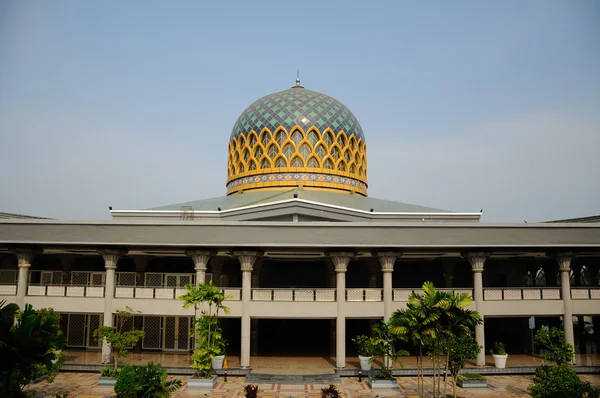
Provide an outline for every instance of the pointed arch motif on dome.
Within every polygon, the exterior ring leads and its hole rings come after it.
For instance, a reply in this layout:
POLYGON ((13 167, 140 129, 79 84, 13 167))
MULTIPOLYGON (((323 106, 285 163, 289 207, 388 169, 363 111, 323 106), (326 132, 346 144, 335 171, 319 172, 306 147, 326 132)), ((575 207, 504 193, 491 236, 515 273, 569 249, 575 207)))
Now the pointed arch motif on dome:
POLYGON ((354 163, 352 163, 354 162, 350 163, 348 169, 349 173, 354 174, 356 174, 356 167, 354 163))
POLYGON ((255 145, 252 151, 252 155, 255 159, 259 159, 263 156, 264 152, 264 150, 261 144, 256 144, 258 145, 255 145))
POLYGON ((334 166, 335 162, 333 160, 330 156, 327 156, 324 160, 323 158, 322 167, 323 169, 332 170, 334 170, 334 166))
POLYGON ((350 146, 353 151, 356 151, 358 149, 357 145, 357 141, 355 136, 353 135, 351 135, 350 140, 350 146))
POLYGON ((269 129, 268 128, 264 128, 261 133, 259 138, 262 145, 266 148, 269 143, 272 139, 272 135, 269 129))
POLYGON ((245 145, 246 139, 243 133, 238 137, 237 148, 241 150, 245 145))
POLYGON ((304 139, 304 135, 301 129, 299 128, 295 128, 292 132, 291 137, 290 137, 295 146, 298 147, 300 144, 304 139))
POLYGON ((306 163, 308 168, 320 168, 321 166, 319 161, 315 155, 311 155, 307 161, 307 163, 306 163))
POLYGON ((326 145, 327 149, 328 148, 335 142, 334 135, 331 129, 332 128, 327 128, 323 134, 322 139, 322 140, 326 145))
POLYGON ((313 127, 309 131, 307 135, 307 140, 314 149, 320 140, 321 142, 321 137, 317 129, 313 127))
POLYGON ((272 166, 271 162, 268 158, 264 157, 263 158, 260 163, 260 168, 263 169, 268 169, 272 168, 272 166))
POLYGON ((334 143, 331 147, 329 153, 330 157, 335 161, 337 162, 341 157, 341 148, 336 144, 338 143, 334 143))
POLYGON ((281 152, 285 157, 286 159, 290 160, 292 156, 296 153, 296 149, 291 141, 287 141, 283 146, 281 152))
POLYGON ((344 148, 345 147, 347 143, 347 139, 346 134, 344 131, 340 131, 337 136, 336 139, 337 139, 337 143, 340 148, 344 148))
POLYGON ((271 142, 273 143, 270 143, 268 148, 267 149, 267 156, 269 156, 273 161, 278 154, 280 153, 280 149, 276 143, 275 142, 271 142))
POLYGON ((257 143, 258 142, 258 138, 257 134, 253 131, 252 130, 248 136, 248 145, 250 148, 254 147, 257 143))
POLYGON ((280 149, 288 138, 289 138, 286 130, 282 128, 280 128, 280 130, 279 128, 275 134, 274 139, 274 141, 279 145, 280 149))
POLYGON ((283 156, 284 155, 279 154, 275 159, 273 166, 275 168, 284 168, 288 167, 287 162, 283 156))
POLYGON ((347 172, 348 168, 346 163, 344 159, 343 158, 339 160, 336 166, 336 167, 338 171, 347 172))
POLYGON ((346 163, 350 162, 353 158, 352 152, 350 148, 349 147, 345 149, 343 155, 342 155, 343 157, 346 161, 346 163))
POLYGON ((325 158, 326 155, 327 157, 327 149, 324 143, 322 142, 320 142, 315 149, 314 152, 319 159, 321 160, 325 158))
POLYGON ((309 156, 313 153, 308 142, 306 141, 303 141, 298 149, 298 152, 302 158, 306 160, 309 156))
POLYGON ((299 154, 295 153, 292 157, 289 164, 290 164, 290 167, 295 168, 303 168, 305 167, 304 162, 302 158, 299 154))

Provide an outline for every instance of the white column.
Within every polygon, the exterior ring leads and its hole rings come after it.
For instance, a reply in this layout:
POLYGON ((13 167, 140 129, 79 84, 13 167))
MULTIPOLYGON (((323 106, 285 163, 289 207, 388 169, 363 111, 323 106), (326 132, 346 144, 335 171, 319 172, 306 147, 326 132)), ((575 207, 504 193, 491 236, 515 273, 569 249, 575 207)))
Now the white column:
MULTIPOLYGON (((473 296, 476 309, 480 314, 484 321, 484 308, 483 289, 482 274, 485 262, 489 256, 489 253, 468 253, 466 257, 471 265, 473 273, 473 296)), ((484 323, 476 326, 475 329, 475 337, 478 344, 482 347, 477 357, 476 362, 477 366, 485 366, 485 334, 484 323)))
POLYGON ((17 250, 15 253, 18 259, 18 266, 19 272, 18 277, 17 292, 16 303, 22 311, 25 305, 25 298, 27 294, 28 284, 28 274, 31 263, 36 254, 40 253, 40 251, 29 250, 25 249, 26 250, 17 250))
POLYGON ((193 261, 195 266, 196 276, 196 286, 205 283, 205 279, 207 268, 208 262, 213 254, 217 254, 209 251, 186 251, 186 254, 191 257, 193 261))
MULTIPOLYGON (((555 256, 558 263, 561 276, 561 293, 564 306, 563 325, 566 342, 575 348, 573 325, 573 316, 571 298, 570 275, 570 270, 571 262, 574 257, 572 253, 562 253, 555 256)), ((574 364, 575 358, 574 357, 573 362, 574 364)))
POLYGON ((240 262, 242 274, 242 307, 241 330, 241 344, 240 365, 242 369, 250 368, 251 325, 250 313, 251 297, 251 286, 253 265, 259 254, 255 252, 240 252, 235 254, 240 262))
POLYGON ((336 274, 336 285, 337 307, 336 330, 336 367, 341 369, 345 367, 345 355, 346 357, 345 342, 346 334, 345 321, 346 321, 344 308, 346 299, 345 274, 347 270, 347 266, 353 254, 351 253, 338 253, 332 254, 331 258, 336 274))
MULTIPOLYGON (((113 321, 113 300, 115 292, 115 274, 119 258, 121 253, 107 251, 101 253, 104 260, 106 272, 104 298, 104 305, 103 326, 114 326, 113 321)), ((102 363, 110 363, 112 359, 110 346, 103 340, 102 349, 102 363)))
POLYGON ((378 253, 379 260, 381 264, 381 267, 383 275, 383 290, 384 312, 384 321, 387 322, 392 314, 393 295, 392 276, 393 271, 396 260, 402 253, 378 253))

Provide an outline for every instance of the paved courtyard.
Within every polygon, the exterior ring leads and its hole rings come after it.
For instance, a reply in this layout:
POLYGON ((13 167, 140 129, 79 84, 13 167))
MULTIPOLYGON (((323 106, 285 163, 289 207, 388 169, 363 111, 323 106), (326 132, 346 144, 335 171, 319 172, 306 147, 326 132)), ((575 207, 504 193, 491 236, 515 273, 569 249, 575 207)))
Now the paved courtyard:
MULTIPOLYGON (((54 383, 50 384, 43 382, 30 386, 29 390, 36 391, 40 397, 48 396, 59 393, 67 393, 69 397, 94 398, 115 396, 112 387, 98 386, 98 373, 74 373, 64 372, 58 375, 54 383)), ((526 390, 532 379, 532 376, 489 376, 487 389, 459 389, 459 395, 463 397, 495 397, 500 398, 523 397, 528 396, 526 390)), ((343 378, 339 388, 344 397, 417 397, 416 388, 416 378, 408 377, 402 377, 398 379, 401 391, 371 391, 364 381, 359 383, 357 378, 343 378)), ((246 384, 244 377, 229 377, 227 383, 220 377, 215 389, 211 391, 187 389, 186 377, 180 377, 184 383, 184 387, 171 396, 176 397, 198 397, 233 398, 244 397, 243 388, 246 384)), ((320 389, 323 385, 309 384, 305 385, 259 384, 259 398, 320 397, 320 389)), ((591 382, 596 388, 600 388, 600 375, 580 375, 584 379, 591 382)))

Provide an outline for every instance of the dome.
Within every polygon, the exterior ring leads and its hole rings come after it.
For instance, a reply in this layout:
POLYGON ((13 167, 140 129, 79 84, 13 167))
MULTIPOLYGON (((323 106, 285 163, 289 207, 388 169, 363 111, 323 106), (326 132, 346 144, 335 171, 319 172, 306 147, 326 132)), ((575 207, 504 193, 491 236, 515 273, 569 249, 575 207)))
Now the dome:
POLYGON ((297 187, 317 188, 357 193, 367 196, 366 144, 362 129, 356 117, 344 104, 329 96, 303 88, 297 80, 297 86, 262 97, 247 107, 234 124, 229 143, 227 194, 253 189, 297 187))

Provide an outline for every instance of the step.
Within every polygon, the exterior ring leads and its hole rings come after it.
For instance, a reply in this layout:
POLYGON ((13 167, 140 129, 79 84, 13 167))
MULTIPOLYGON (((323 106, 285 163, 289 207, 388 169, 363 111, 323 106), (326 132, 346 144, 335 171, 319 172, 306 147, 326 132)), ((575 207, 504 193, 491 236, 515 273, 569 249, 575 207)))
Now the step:
POLYGON ((340 376, 335 374, 296 375, 265 374, 254 373, 250 373, 246 378, 246 383, 255 384, 285 384, 283 385, 295 384, 299 385, 306 384, 321 384, 325 385, 333 383, 333 384, 337 384, 341 383, 340 376))

